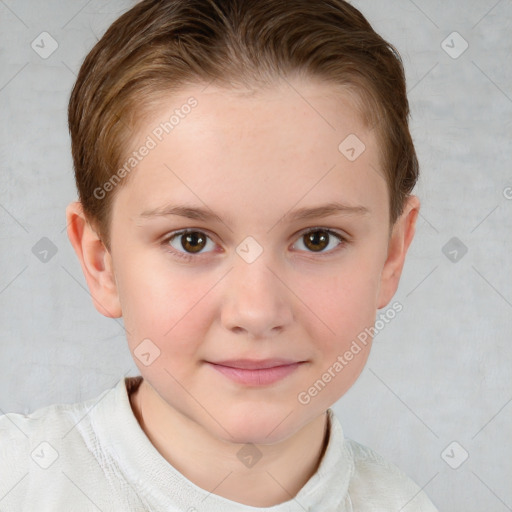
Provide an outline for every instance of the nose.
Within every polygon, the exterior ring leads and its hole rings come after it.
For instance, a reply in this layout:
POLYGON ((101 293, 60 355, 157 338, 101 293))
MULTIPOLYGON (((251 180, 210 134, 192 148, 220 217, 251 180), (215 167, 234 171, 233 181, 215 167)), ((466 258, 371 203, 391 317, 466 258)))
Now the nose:
POLYGON ((269 261, 264 251, 255 261, 249 263, 238 257, 235 258, 234 267, 225 278, 224 300, 221 315, 221 320, 223 327, 241 336, 258 339, 269 338, 279 334, 290 325, 293 319, 292 293, 286 284, 286 278, 281 267, 269 261))

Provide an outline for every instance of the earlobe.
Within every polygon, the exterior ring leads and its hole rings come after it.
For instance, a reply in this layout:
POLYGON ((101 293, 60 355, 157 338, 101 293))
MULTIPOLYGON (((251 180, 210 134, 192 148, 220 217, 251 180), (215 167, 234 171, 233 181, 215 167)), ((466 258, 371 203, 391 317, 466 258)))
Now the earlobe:
POLYGON ((390 302, 398 287, 405 260, 406 255, 415 233, 415 226, 420 207, 420 202, 417 196, 409 196, 406 203, 402 214, 395 224, 389 241, 387 257, 382 272, 377 304, 378 309, 385 307, 390 302))
POLYGON ((122 315, 117 286, 114 273, 111 255, 85 216, 81 203, 76 201, 69 204, 66 209, 67 231, 68 236, 80 262, 95 308, 103 315, 112 318, 118 318, 122 315))

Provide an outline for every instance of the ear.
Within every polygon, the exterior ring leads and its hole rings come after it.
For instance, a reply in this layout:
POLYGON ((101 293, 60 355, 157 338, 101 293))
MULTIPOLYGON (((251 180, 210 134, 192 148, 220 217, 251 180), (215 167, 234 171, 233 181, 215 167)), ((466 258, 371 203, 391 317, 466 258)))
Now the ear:
POLYGON ((106 317, 117 318, 122 315, 111 255, 85 216, 81 202, 71 202, 66 209, 67 234, 80 262, 95 308, 106 317))
POLYGON ((389 240, 387 258, 383 268, 378 296, 378 303, 377 308, 380 309, 386 306, 390 302, 398 287, 407 251, 414 236, 416 222, 420 207, 420 202, 417 196, 409 196, 404 207, 403 213, 396 222, 394 226, 389 240))

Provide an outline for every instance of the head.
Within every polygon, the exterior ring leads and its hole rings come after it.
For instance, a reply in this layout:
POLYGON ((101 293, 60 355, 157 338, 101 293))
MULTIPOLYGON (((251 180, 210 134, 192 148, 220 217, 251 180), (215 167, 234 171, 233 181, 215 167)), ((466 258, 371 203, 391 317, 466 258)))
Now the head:
POLYGON ((171 407, 226 442, 271 444, 288 437, 321 414, 349 389, 365 366, 372 339, 353 348, 359 334, 373 325, 378 310, 388 305, 397 288, 419 209, 419 200, 411 194, 418 176, 418 165, 408 126, 409 111, 403 68, 398 52, 375 32, 359 11, 343 0, 294 0, 286 2, 233 0, 143 1, 137 4, 112 25, 84 60, 69 102, 69 122, 79 201, 67 206, 68 234, 79 258, 96 308, 107 317, 123 317, 130 349, 143 377, 161 399, 162 407, 171 407), (272 383, 238 383, 212 365, 231 359, 263 360, 273 358, 301 362, 286 376, 272 383), (314 208, 338 203, 343 208, 312 212, 314 208), (325 384, 312 393, 307 390, 320 381, 325 384))

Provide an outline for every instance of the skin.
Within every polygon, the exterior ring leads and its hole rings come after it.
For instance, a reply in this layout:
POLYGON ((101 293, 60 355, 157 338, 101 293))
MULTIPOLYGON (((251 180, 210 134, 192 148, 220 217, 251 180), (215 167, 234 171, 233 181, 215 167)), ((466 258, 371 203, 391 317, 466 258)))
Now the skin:
POLYGON ((316 471, 325 448, 327 411, 354 383, 368 360, 370 342, 307 404, 299 403, 298 394, 308 389, 349 347, 358 334, 374 324, 377 310, 388 305, 397 289, 407 250, 412 240, 420 204, 416 195, 409 198, 390 235, 388 190, 383 175, 375 132, 368 130, 346 94, 329 84, 295 79, 249 94, 204 85, 189 87, 162 104, 161 112, 141 130, 134 147, 139 147, 151 130, 194 95, 199 105, 139 163, 126 182, 119 185, 113 204, 110 253, 85 217, 78 201, 67 206, 68 236, 78 256, 96 308, 107 317, 123 317, 131 353, 147 338, 161 353, 148 367, 133 355, 144 381, 130 401, 143 430, 163 457, 195 484, 222 497, 252 506, 267 507, 292 499, 316 471), (204 362, 235 358, 261 358, 284 357, 307 362, 281 381, 264 387, 249 387, 233 382, 204 362), (282 217, 297 208, 318 206, 332 201, 367 207, 367 214, 347 213, 290 222, 282 217), (141 217, 141 212, 178 202, 209 209, 221 216, 222 222, 195 220, 177 216, 141 217), (183 228, 192 228, 209 237, 197 255, 178 235, 171 242, 165 238, 183 228), (365 143, 366 150, 352 163, 337 148, 352 132, 365 143), (309 228, 330 229, 345 237, 344 243, 331 234, 324 245, 308 245, 304 232, 309 228), (264 251, 249 264, 235 250, 250 235, 264 251), (263 454, 253 467, 246 467, 237 456, 238 449, 251 442, 263 454), (173 255, 173 250, 191 255, 190 262, 173 255))

